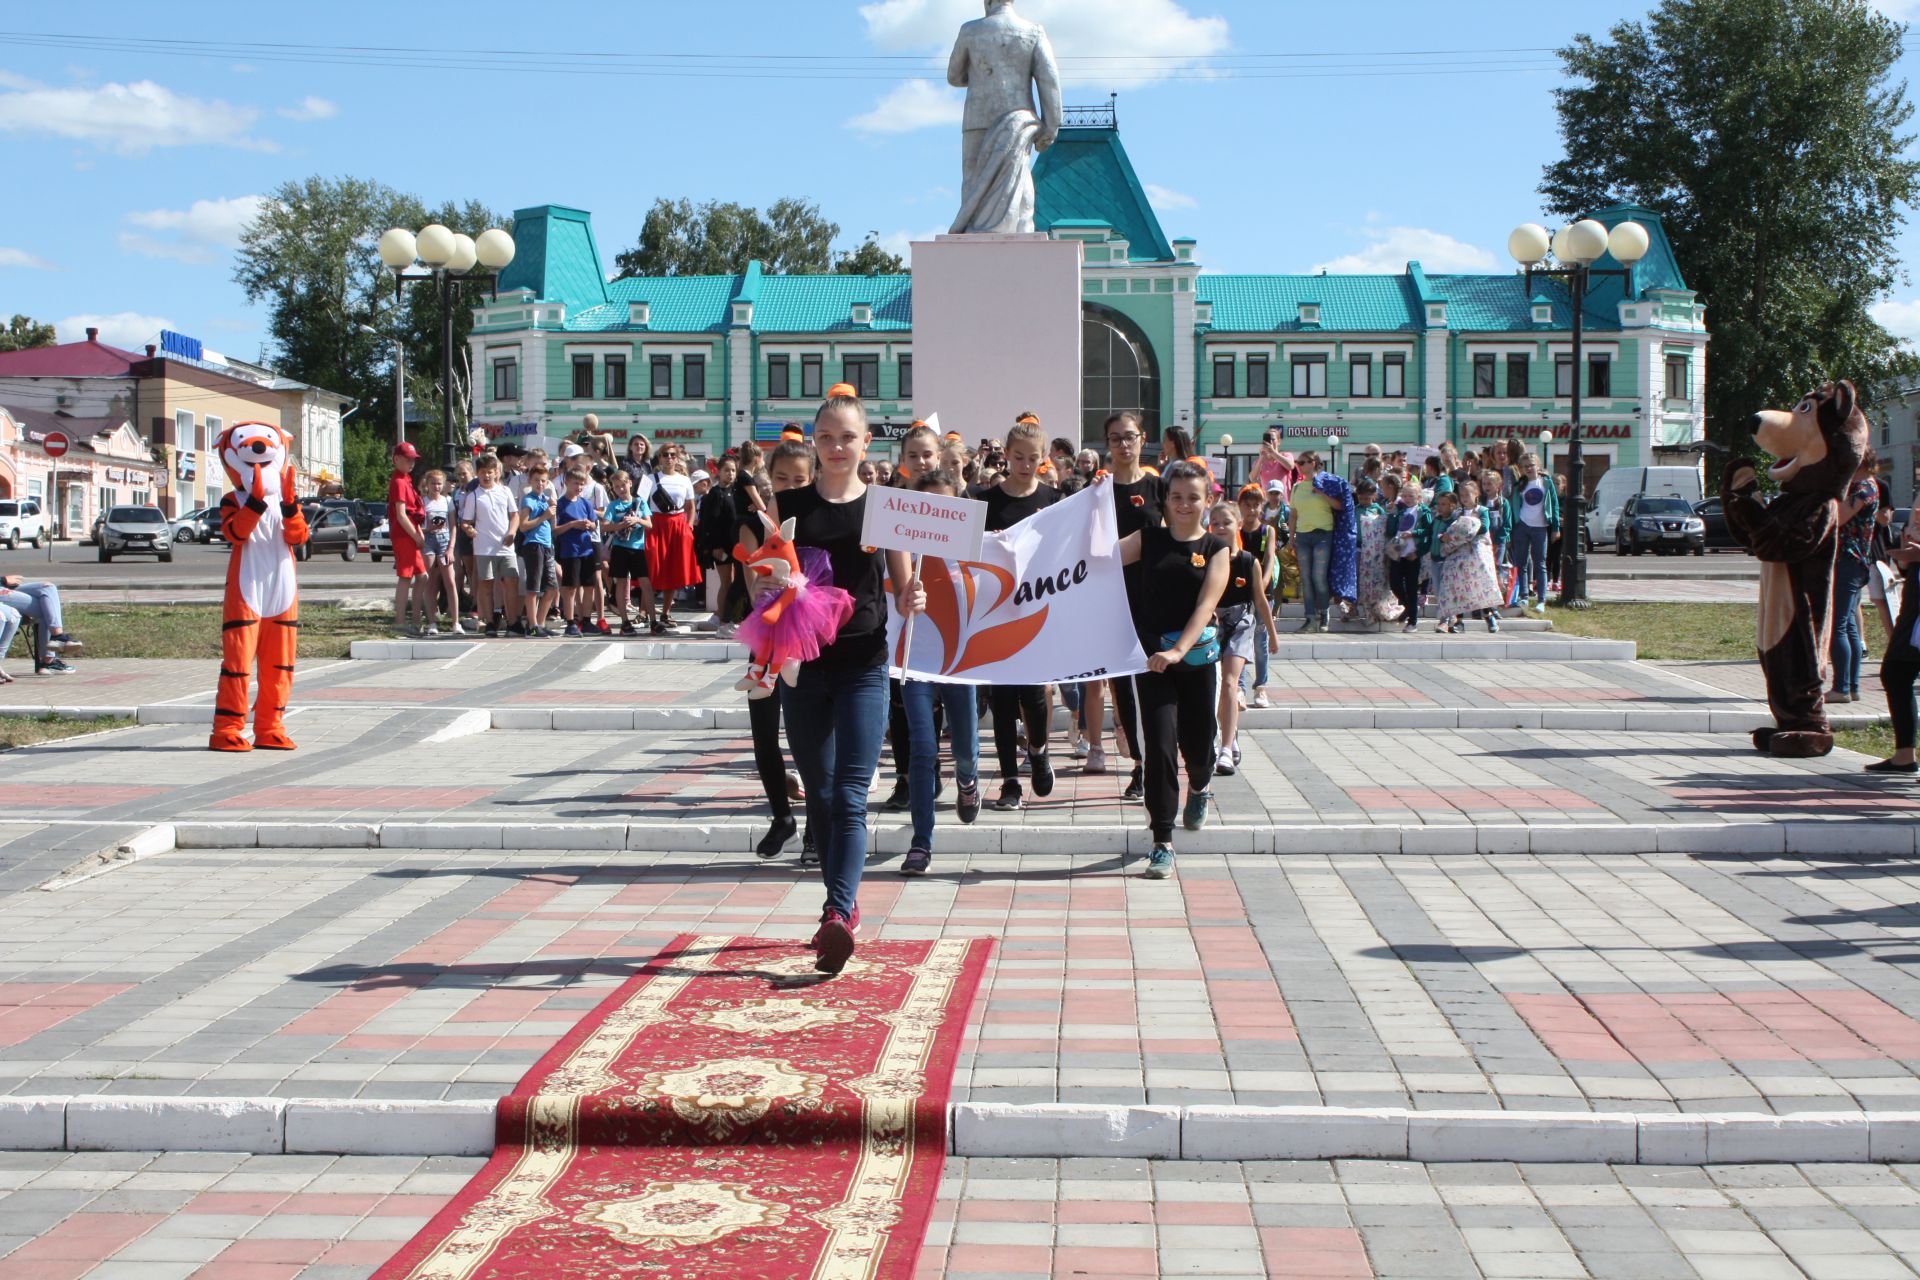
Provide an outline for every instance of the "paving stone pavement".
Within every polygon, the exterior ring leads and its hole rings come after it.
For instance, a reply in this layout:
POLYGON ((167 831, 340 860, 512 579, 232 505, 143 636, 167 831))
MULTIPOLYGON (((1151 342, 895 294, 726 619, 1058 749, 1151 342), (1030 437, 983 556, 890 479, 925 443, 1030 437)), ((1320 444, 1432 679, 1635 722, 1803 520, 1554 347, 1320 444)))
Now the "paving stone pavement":
MULTIPOLYGON (((956 1100, 1662 1112, 1920 1111, 1920 977, 1912 969, 1920 869, 1911 861, 1690 856, 1273 856, 1185 856, 1175 882, 1141 880, 1138 860, 1107 856, 942 855, 928 879, 903 880, 888 857, 871 866, 862 898, 865 925, 883 937, 992 936, 1001 939, 956 1076, 956 1100)), ((14 895, 0 947, 0 1090, 13 1093, 470 1099, 499 1097, 578 1019, 677 933, 696 931, 802 937, 819 915, 817 875, 743 856, 615 853, 238 850, 165 853, 59 892, 14 895)))
MULTIPOLYGON (((1716 1165, 1705 1169, 1502 1164, 1434 1165, 1379 1161, 1235 1163, 954 1159, 947 1166, 916 1280, 1035 1280, 1175 1276, 1206 1280, 1313 1277, 1329 1280, 1439 1280, 1446 1277, 1593 1277, 1597 1280, 1868 1280, 1914 1276, 1920 1252, 1920 1166, 1716 1165)), ((481 1160, 303 1156, 0 1153, 0 1280, 365 1280, 480 1167, 481 1160)))

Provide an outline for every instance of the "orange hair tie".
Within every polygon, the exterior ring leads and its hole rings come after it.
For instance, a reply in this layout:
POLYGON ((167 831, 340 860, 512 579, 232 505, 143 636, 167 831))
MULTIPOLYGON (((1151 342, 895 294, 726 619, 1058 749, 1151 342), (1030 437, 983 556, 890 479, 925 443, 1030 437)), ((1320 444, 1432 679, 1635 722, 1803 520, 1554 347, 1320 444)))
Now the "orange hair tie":
POLYGON ((954 442, 963 442, 964 438, 958 430, 949 430, 943 437, 945 441, 954 442))
POLYGON ((1021 414, 1016 420, 1016 425, 1029 425, 1040 426, 1040 420, 1037 415, 1030 412, 1021 414))
POLYGON ((828 400, 839 398, 848 398, 859 399, 857 389, 851 384, 844 382, 839 382, 829 388, 827 395, 828 400))
POLYGON ((804 441, 805 437, 804 430, 796 427, 788 427, 782 429, 781 436, 782 441, 804 441))

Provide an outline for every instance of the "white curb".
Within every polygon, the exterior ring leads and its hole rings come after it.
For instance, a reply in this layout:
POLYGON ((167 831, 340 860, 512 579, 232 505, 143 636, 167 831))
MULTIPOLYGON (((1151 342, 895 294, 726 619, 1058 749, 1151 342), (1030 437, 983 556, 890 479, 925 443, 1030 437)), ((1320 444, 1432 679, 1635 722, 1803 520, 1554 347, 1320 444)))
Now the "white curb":
MULTIPOLYGON (((1640 824, 1615 822, 1484 825, 1303 824, 1264 826, 1211 826, 1199 832, 1180 832, 1176 848, 1190 855, 1434 855, 1448 853, 1555 855, 1694 853, 1801 855, 1868 852, 1907 855, 1920 852, 1920 823, 1851 819, 1842 814, 1828 820, 1640 824)), ((764 824, 660 822, 612 823, 256 823, 182 822, 175 824, 175 846, 182 849, 326 847, 445 850, 591 849, 672 854, 748 854, 765 831, 764 824)), ((950 853, 1027 855, 1148 853, 1152 843, 1146 828, 1133 826, 1004 826, 985 822, 940 832, 939 851, 950 853)), ((880 854, 904 852, 912 834, 907 824, 894 822, 870 827, 871 850, 880 854)))
POLYGON ((110 851, 99 853, 37 886, 42 891, 56 892, 71 888, 128 864, 177 849, 177 828, 172 824, 159 824, 135 832, 110 851))
MULTIPOLYGON (((970 1157, 1118 1158, 1172 1160, 1410 1159, 1434 1164, 1496 1160, 1586 1164, 1675 1164, 1847 1162, 1905 1162, 1920 1157, 1920 1112, 1733 1114, 1548 1112, 1276 1107, 960 1103, 948 1108, 951 1152, 970 1157)), ((486 1155, 494 1149, 496 1101, 142 1097, 93 1095, 69 1097, 0 1097, 0 1151, 209 1151, 407 1156, 486 1155)))
POLYGON ((492 714, 483 710, 475 709, 460 713, 448 724, 424 739, 424 745, 438 745, 487 732, 492 726, 492 714))

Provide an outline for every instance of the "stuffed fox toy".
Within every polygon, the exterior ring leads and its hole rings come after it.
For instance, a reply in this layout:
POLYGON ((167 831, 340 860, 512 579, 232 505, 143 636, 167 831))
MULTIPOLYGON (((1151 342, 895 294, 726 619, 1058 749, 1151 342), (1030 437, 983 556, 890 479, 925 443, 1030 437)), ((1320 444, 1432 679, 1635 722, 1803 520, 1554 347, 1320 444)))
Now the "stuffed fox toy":
POLYGON ((256 748, 295 750, 283 724, 291 689, 299 626, 293 550, 308 541, 308 525, 295 498, 290 437, 276 425, 244 421, 228 428, 216 438, 215 449, 233 487, 220 505, 222 534, 230 549, 223 610, 222 660, 210 749, 241 752, 256 748), (257 659, 259 672, 252 742, 242 734, 248 713, 250 675, 257 659))
POLYGON ((763 513, 759 515, 765 535, 757 550, 736 544, 734 555, 744 568, 749 592, 757 596, 757 604, 736 633, 751 651, 750 667, 735 688, 747 690, 750 700, 772 696, 776 680, 784 679, 789 686, 795 685, 801 663, 816 659, 854 609, 850 594, 831 584, 831 565, 824 551, 794 546, 795 522, 790 519, 776 527, 763 513))

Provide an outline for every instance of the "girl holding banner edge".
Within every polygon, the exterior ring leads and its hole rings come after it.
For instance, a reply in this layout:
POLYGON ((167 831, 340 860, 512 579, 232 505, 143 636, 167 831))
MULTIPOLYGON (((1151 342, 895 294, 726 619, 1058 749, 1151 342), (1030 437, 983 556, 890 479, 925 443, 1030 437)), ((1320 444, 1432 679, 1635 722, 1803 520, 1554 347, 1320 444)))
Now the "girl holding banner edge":
POLYGON ((864 405, 848 384, 836 384, 816 415, 813 437, 819 464, 813 484, 774 495, 774 522, 795 521, 794 544, 827 552, 835 585, 852 595, 855 610, 816 659, 801 665, 796 685, 780 694, 791 748, 804 783, 809 820, 816 833, 827 893, 821 923, 813 939, 819 972, 837 975, 854 953, 859 922, 858 891, 867 855, 867 794, 887 729, 888 699, 886 583, 899 584, 895 603, 904 615, 924 611, 926 597, 905 553, 862 546, 867 487, 857 476, 872 438, 864 405))
MULTIPOLYGON (((1024 723, 1034 795, 1045 798, 1051 794, 1056 780, 1049 752, 1050 718, 1044 685, 1003 686, 997 685, 990 688, 994 738, 1002 779, 1001 794, 988 806, 998 810, 1019 810, 1025 803, 1019 776, 1018 746, 1020 727, 1024 723)), ((1047 445, 1038 420, 1028 413, 1008 433, 1005 448, 1007 471, 1005 478, 979 496, 987 505, 985 531, 1000 533, 1059 501, 1059 490, 1041 483, 1037 473, 1047 445)))
POLYGON ((1145 876, 1168 879, 1174 872, 1173 823, 1179 796, 1178 766, 1185 761, 1189 793, 1180 818, 1189 831, 1204 826, 1214 767, 1216 668, 1221 650, 1213 615, 1229 583, 1231 554, 1228 544, 1208 531, 1205 520, 1213 477, 1205 470, 1189 462, 1174 462, 1164 470, 1166 525, 1149 525, 1120 540, 1122 564, 1140 566, 1129 602, 1138 638, 1148 656, 1148 671, 1135 678, 1144 732, 1145 797, 1153 841, 1145 876))

